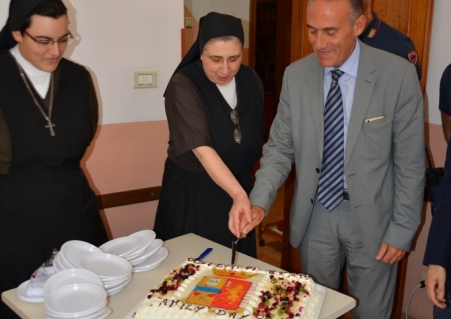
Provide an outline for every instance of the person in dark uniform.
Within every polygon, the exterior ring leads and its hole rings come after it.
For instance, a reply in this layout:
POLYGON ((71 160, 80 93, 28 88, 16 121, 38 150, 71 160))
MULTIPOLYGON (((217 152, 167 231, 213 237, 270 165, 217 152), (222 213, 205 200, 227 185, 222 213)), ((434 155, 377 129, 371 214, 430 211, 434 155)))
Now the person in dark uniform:
POLYGON ((451 192, 451 147, 448 143, 445 166, 445 175, 440 187, 441 194, 430 226, 423 264, 428 267, 425 284, 429 298, 434 303, 433 316, 434 319, 447 319, 451 318, 451 308, 450 304, 451 298, 450 290, 451 286, 451 198, 449 195, 451 192))
POLYGON ((451 64, 449 64, 442 74, 440 83, 439 92, 439 109, 441 112, 441 116, 444 134, 446 141, 449 142, 451 135, 451 64))
MULTIPOLYGON (((247 211, 250 215, 250 202, 247 195, 252 187, 252 169, 260 156, 264 138, 263 85, 255 71, 241 63, 243 54, 244 34, 240 19, 227 15, 213 12, 201 17, 198 38, 177 68, 168 85, 165 95, 165 105, 170 134, 168 152, 168 157, 165 163, 161 194, 157 210, 154 230, 159 237, 165 240, 188 233, 194 233, 228 247, 236 238, 228 228, 230 210, 237 212, 240 217, 247 211)), ((240 251, 256 258, 255 232, 251 232, 241 243, 240 251)))
POLYGON ((382 21, 375 13, 371 11, 371 4, 372 0, 363 0, 364 10, 363 14, 366 16, 366 25, 365 29, 359 37, 361 41, 368 45, 397 55, 406 59, 415 65, 419 79, 421 79, 422 71, 421 66, 418 60, 418 55, 411 40, 405 35, 399 31, 382 21))
MULTIPOLYGON (((68 27, 67 9, 61 0, 11 0, 9 17, 0 35, 0 257, 1 261, 0 292, 14 288, 26 281, 39 266, 51 257, 54 248, 59 249, 68 240, 81 240, 99 246, 108 240, 98 209, 96 198, 80 166, 80 162, 96 131, 98 114, 97 101, 90 74, 85 68, 62 57, 72 37, 68 27)), ((0 319, 18 318, 4 303, 0 303, 0 319)))

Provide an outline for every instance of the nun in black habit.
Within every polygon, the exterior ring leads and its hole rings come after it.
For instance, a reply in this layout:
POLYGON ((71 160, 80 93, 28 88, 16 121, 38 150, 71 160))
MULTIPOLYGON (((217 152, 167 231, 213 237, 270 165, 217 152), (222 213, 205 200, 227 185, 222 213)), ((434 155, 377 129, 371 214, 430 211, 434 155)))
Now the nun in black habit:
MULTIPOLYGON (((159 237, 165 240, 189 233, 194 233, 228 247, 237 236, 241 236, 243 227, 235 232, 234 222, 244 225, 252 220, 248 195, 253 185, 252 174, 253 168, 260 156, 264 138, 263 84, 257 74, 250 68, 241 64, 243 54, 244 34, 240 19, 229 15, 212 12, 200 19, 198 38, 175 71, 167 87, 165 94, 165 105, 170 134, 167 160, 166 160, 161 192, 154 229, 159 237)), ((255 231, 251 231, 242 242, 238 250, 250 256, 256 257, 255 231)), ((263 217, 252 221, 258 224, 263 217)))
MULTIPOLYGON (((54 248, 58 249, 68 240, 82 240, 98 246, 108 240, 98 209, 95 196, 80 166, 80 162, 96 131, 98 113, 96 96, 90 75, 84 67, 69 61, 62 56, 72 37, 68 28, 67 10, 61 0, 12 0, 6 24, 0 34, 0 261, 0 292, 14 288, 30 278, 31 274, 51 256, 54 248)), ((0 318, 17 318, 5 304, 1 303, 0 318)))

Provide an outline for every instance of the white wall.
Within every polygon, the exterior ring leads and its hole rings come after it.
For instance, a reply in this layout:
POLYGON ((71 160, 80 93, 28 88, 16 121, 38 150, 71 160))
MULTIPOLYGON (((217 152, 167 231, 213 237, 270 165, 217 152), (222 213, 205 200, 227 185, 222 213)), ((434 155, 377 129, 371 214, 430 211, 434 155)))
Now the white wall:
MULTIPOLYGON (((80 41, 74 41, 75 47, 67 50, 65 56, 88 67, 93 73, 94 80, 98 86, 98 91, 101 104, 101 124, 165 120, 163 93, 171 75, 180 60, 181 27, 183 29, 183 0, 164 0, 160 1, 136 0, 63 0, 69 10, 70 29, 74 36, 78 36, 80 41), (158 74, 158 88, 133 89, 133 74, 134 70, 156 70, 158 74)), ((0 0, 0 20, 1 26, 5 23, 9 6, 9 0, 0 0)))
POLYGON ((447 65, 451 63, 451 44, 449 32, 449 19, 451 11, 451 0, 435 0, 434 8, 430 54, 427 84, 426 90, 429 107, 428 109, 429 123, 437 124, 441 125, 440 111, 438 111, 439 91, 439 84, 442 73, 447 65))
POLYGON ((9 0, 0 0, 0 26, 2 26, 3 27, 7 19, 9 7, 9 0))

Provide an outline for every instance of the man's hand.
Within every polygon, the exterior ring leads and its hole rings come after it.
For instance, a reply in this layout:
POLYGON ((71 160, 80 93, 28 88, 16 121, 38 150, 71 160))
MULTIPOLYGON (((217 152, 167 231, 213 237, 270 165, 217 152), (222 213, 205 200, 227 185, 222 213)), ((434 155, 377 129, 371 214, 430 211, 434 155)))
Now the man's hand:
POLYGON ((265 210, 262 208, 258 206, 251 206, 251 222, 247 223, 241 223, 242 236, 244 237, 263 221, 263 220, 265 216, 265 210))
POLYGON ((406 252, 400 249, 393 246, 387 244, 383 242, 379 251, 376 257, 376 260, 386 263, 390 264, 394 264, 401 260, 404 256, 405 256, 406 252))
POLYGON ((263 208, 256 206, 252 206, 249 211, 249 215, 247 215, 247 209, 240 210, 237 205, 235 208, 235 200, 229 215, 229 228, 232 233, 237 237, 246 237, 248 233, 252 231, 255 227, 261 223, 265 216, 265 212, 263 208))
POLYGON ((446 306, 445 292, 446 270, 442 267, 438 265, 429 265, 425 281, 425 284, 429 299, 439 308, 445 308, 446 306))

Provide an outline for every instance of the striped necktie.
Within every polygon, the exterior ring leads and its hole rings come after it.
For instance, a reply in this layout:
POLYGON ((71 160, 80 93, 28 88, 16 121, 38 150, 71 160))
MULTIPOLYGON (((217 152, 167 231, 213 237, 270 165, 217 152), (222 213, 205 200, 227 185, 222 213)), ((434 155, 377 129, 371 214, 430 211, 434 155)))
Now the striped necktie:
POLYGON ((329 211, 333 210, 343 199, 343 185, 344 163, 344 120, 342 95, 338 81, 344 72, 338 69, 331 71, 332 76, 332 80, 329 92, 327 96, 324 112, 324 143, 323 160, 318 189, 318 201, 329 211))

